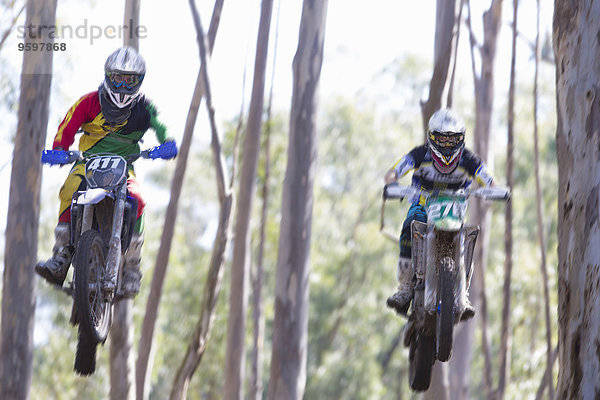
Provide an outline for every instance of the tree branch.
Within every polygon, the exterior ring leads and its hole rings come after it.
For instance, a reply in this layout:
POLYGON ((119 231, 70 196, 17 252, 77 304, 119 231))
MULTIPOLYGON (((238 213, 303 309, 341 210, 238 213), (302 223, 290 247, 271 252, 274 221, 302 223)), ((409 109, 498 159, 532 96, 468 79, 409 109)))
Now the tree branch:
POLYGON ((17 14, 12 20, 9 26, 6 30, 2 36, 0 40, 0 51, 2 48, 4 43, 12 31, 18 19, 24 10, 26 5, 25 3, 21 8, 17 14))

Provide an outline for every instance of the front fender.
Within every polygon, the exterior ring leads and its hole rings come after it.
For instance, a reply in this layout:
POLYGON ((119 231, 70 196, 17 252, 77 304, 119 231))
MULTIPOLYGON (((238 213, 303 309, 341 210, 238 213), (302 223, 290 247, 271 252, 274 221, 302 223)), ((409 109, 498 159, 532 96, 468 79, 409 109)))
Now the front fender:
POLYGON ((94 189, 89 189, 84 192, 79 196, 77 200, 77 204, 85 205, 90 204, 96 204, 103 200, 104 198, 109 197, 114 198, 114 195, 109 191, 103 188, 92 188, 94 189))

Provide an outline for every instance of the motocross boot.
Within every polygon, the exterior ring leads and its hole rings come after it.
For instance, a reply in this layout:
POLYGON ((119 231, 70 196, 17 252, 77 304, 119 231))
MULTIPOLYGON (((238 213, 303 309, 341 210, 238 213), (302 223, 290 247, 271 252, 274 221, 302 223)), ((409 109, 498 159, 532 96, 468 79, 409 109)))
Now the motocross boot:
POLYGON ((466 290, 465 288, 466 295, 465 308, 462 313, 460 317, 460 321, 465 321, 473 318, 475 314, 475 310, 472 304, 469 299, 469 290, 473 269, 471 265, 466 277, 466 290))
POLYGON ((387 299, 386 303, 389 308, 395 309, 398 314, 406 316, 411 301, 414 295, 414 273, 412 265, 412 260, 409 258, 404 258, 400 257, 398 264, 397 277, 399 283, 398 290, 387 299))
POLYGON ((140 270, 141 255, 141 251, 144 239, 143 234, 136 234, 134 233, 132 237, 131 242, 127 251, 125 254, 123 277, 121 288, 123 293, 123 297, 128 298, 134 298, 139 293, 142 274, 140 270))
POLYGON ((475 313, 475 310, 468 297, 467 297, 465 305, 465 308, 461 315, 460 320, 461 321, 465 321, 470 319, 474 317, 475 313))
POLYGON ((58 286, 62 286, 67 274, 73 254, 73 249, 70 243, 70 224, 62 222, 56 226, 54 233, 55 235, 55 243, 53 247, 53 254, 51 258, 44 262, 41 261, 36 264, 35 271, 42 277, 49 282, 58 286))

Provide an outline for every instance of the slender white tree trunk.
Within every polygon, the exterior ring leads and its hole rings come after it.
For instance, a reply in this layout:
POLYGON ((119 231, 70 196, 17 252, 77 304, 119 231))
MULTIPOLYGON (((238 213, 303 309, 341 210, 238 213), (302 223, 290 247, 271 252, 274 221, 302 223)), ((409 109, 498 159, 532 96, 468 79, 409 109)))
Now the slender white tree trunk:
MULTIPOLYGON (((185 399, 190 381, 206 349, 210 336, 223 273, 225 254, 229 241, 231 213, 234 201, 225 165, 220 138, 218 132, 212 99, 208 68, 208 44, 194 0, 189 0, 190 6, 196 29, 202 67, 190 109, 190 114, 196 113, 201 99, 200 94, 204 91, 211 131, 211 147, 216 173, 217 190, 220 204, 219 221, 203 295, 200 317, 197 323, 194 334, 175 377, 170 399, 174 400, 185 399)), ((216 33, 216 27, 222 8, 222 0, 216 1, 209 31, 209 36, 213 41, 216 33)), ((188 118, 191 131, 193 126, 192 118, 188 118)))
POLYGON ((259 24, 255 62, 254 79, 250 104, 247 131, 245 138, 243 158, 239 183, 238 203, 235 227, 230 296, 230 309, 228 317, 227 344, 225 366, 224 399, 244 399, 245 341, 246 330, 247 292, 249 284, 250 252, 250 219, 254 194, 262 125, 266 68, 273 0, 263 0, 259 24))
MULTIPOLYGON (((199 71, 187 117, 181 142, 171 185, 169 203, 166 210, 161 239, 150 287, 150 292, 147 300, 138 347, 138 357, 136 363, 136 400, 144 400, 148 398, 154 350, 153 345, 154 335, 159 306, 168 265, 168 261, 177 217, 179 200, 187 167, 187 162, 194 132, 195 125, 202 98, 205 93, 205 87, 203 77, 205 67, 203 63, 199 71)), ((216 0, 209 28, 207 52, 211 53, 213 48, 223 6, 224 0, 216 0)), ((224 219, 229 221, 228 214, 224 219)), ((210 314, 213 310, 205 310, 210 314)), ((219 168, 215 160, 215 166, 219 168)), ((222 201, 221 207, 225 207, 222 201)), ((221 266, 219 262, 218 266, 219 270, 221 266)))
MULTIPOLYGON (((135 371, 133 341, 134 336, 132 318, 133 320, 133 300, 129 299, 125 299, 115 304, 114 309, 113 321, 110 332, 110 396, 111 400, 125 400, 134 399, 136 391, 135 386, 135 371)), ((124 37, 123 45, 132 47, 137 50, 139 49, 139 42, 138 38, 135 34, 136 29, 139 25, 139 10, 140 0, 126 0, 125 4, 124 19, 124 26, 128 26, 128 30, 124 37)))
POLYGON ((273 327, 272 352, 268 400, 299 400, 303 398, 306 380, 307 338, 309 286, 309 260, 311 236, 313 189, 317 147, 316 128, 317 107, 316 101, 322 63, 327 4, 327 0, 318 1, 304 0, 298 45, 293 64, 294 82, 292 100, 287 167, 283 185, 282 210, 276 277, 275 300, 275 317, 273 327))
POLYGON ((543 199, 539 166, 538 101, 538 76, 540 60, 540 0, 536 0, 536 26, 535 55, 534 88, 533 92, 534 138, 534 156, 535 170, 536 192, 536 206, 538 238, 540 246, 542 283, 544 296, 544 308, 546 331, 547 359, 547 366, 545 378, 541 381, 546 383, 549 393, 548 400, 555 400, 554 386, 553 365, 556 353, 552 344, 552 334, 553 328, 550 313, 550 298, 548 276, 548 270, 546 256, 546 239, 544 231, 544 224, 542 206, 543 199))
MULTIPOLYGON (((490 131, 494 94, 494 66, 496 51, 496 45, 501 22, 502 0, 492 0, 489 9, 484 12, 483 23, 484 32, 482 46, 477 45, 475 38, 471 35, 472 64, 475 90, 475 107, 476 111, 474 133, 474 150, 484 161, 488 161, 490 131), (481 59, 480 69, 476 71, 474 50, 478 48, 481 59)), ((487 264, 487 246, 489 239, 489 232, 488 228, 490 219, 488 211, 488 206, 481 201, 474 200, 470 209, 469 220, 471 224, 478 224, 481 229, 475 250, 473 263, 474 273, 470 290, 470 297, 477 311, 476 319, 469 321, 465 324, 464 343, 472 343, 462 350, 466 356, 460 358, 461 362, 462 380, 459 391, 468 397, 468 389, 470 373, 469 367, 472 354, 472 345, 474 338, 475 321, 480 321, 482 330, 482 346, 485 363, 484 374, 484 384, 487 394, 491 393, 491 359, 488 338, 484 272, 487 264)), ((472 17, 469 5, 469 26, 472 17)), ((460 380, 461 376, 452 378, 453 381, 460 380)))
MULTIPOLYGON (((496 392, 498 399, 503 399, 506 387, 510 382, 510 372, 512 340, 511 315, 511 288, 513 243, 512 224, 513 216, 512 197, 507 203, 505 211, 505 229, 504 240, 505 256, 501 334, 500 348, 499 353, 498 384, 496 392)), ((513 0, 512 46, 510 75, 509 82, 507 143, 506 156, 506 182, 507 186, 512 188, 513 184, 514 168, 514 130, 515 108, 515 90, 516 64, 518 0, 513 0)))

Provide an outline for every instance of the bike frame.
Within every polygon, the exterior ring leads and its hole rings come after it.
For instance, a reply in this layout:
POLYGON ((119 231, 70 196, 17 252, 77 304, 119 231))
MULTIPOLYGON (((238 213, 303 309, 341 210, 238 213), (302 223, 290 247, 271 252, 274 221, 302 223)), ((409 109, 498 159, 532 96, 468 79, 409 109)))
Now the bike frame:
MULTIPOLYGON (((467 200, 471 195, 488 200, 508 200, 510 192, 507 188, 497 187, 486 187, 473 190, 461 190, 457 191, 445 190, 428 191, 409 186, 400 186, 396 184, 389 184, 384 189, 384 199, 402 199, 407 198, 414 201, 424 196, 428 217, 428 224, 415 221, 411 224, 412 246, 412 260, 417 280, 415 287, 415 294, 413 304, 413 309, 416 313, 417 320, 427 320, 424 325, 435 330, 435 315, 437 311, 437 288, 438 268, 437 264, 441 258, 449 256, 454 260, 455 289, 455 315, 459 316, 464 309, 466 300, 466 286, 472 274, 472 262, 474 250, 479 231, 479 227, 463 225, 467 207, 467 200), (440 246, 452 249, 439 253, 440 246), (442 201, 436 201, 441 195, 442 201)), ((383 230, 383 206, 381 226, 383 230)))
POLYGON ((110 231, 107 238, 108 250, 106 262, 106 278, 102 289, 111 297, 118 293, 120 289, 119 269, 122 259, 122 233, 127 192, 127 163, 124 158, 115 155, 105 156, 101 155, 89 160, 86 164, 85 178, 88 187, 85 191, 77 192, 73 199, 72 210, 79 206, 83 206, 81 228, 74 240, 78 240, 78 236, 92 228, 95 214, 99 227, 107 228, 106 216, 100 217, 101 212, 99 208, 102 203, 111 200, 115 202, 108 207, 112 208, 112 219, 110 223, 110 231), (115 174, 115 183, 104 186, 95 184, 92 180, 100 161, 108 158, 115 161, 114 171, 109 166, 109 162, 104 163, 107 167, 101 173, 111 172, 115 174), (101 224, 100 219, 105 220, 101 224), (115 167, 120 166, 120 170, 115 167))
POLYGON ((127 182, 130 164, 139 158, 156 159, 171 159, 177 155, 177 148, 174 141, 168 141, 156 147, 124 157, 111 153, 86 155, 78 151, 48 150, 42 151, 41 163, 59 165, 85 161, 85 175, 86 189, 74 193, 71 205, 71 245, 74 250, 74 278, 67 287, 60 288, 74 298, 70 322, 78 326, 78 338, 74 369, 78 374, 89 375, 95 372, 96 346, 106 340, 110 329, 114 303, 127 295, 121 292, 121 282, 123 263, 123 254, 129 246, 135 223, 137 203, 127 196, 127 182))
MULTIPOLYGON (((108 198, 114 197, 114 201, 110 234, 108 242, 108 250, 106 270, 107 277, 103 289, 114 294, 119 291, 118 283, 118 271, 121 260, 122 251, 121 240, 123 221, 126 199, 126 184, 122 184, 113 192, 106 192, 102 197, 98 197, 94 203, 90 203, 80 202, 76 197, 72 206, 83 205, 83 213, 80 234, 92 228, 92 222, 98 206, 103 201, 107 201, 108 198)), ((82 194, 86 192, 78 192, 82 194)))
MULTIPOLYGON (((450 360, 452 348, 453 327, 460 319, 466 307, 466 290, 472 274, 472 262, 475 245, 479 231, 478 227, 464 225, 468 197, 472 195, 489 200, 508 200, 510 193, 509 189, 498 187, 487 187, 474 190, 451 191, 443 190, 429 191, 389 184, 384 187, 383 200, 394 198, 399 199, 409 198, 413 201, 424 201, 427 214, 427 223, 416 221, 411 222, 412 252, 412 262, 416 277, 412 309, 404 336, 404 343, 409 349, 409 383, 414 391, 423 391, 429 388, 433 363, 437 360, 444 362, 450 360)), ((381 229, 383 231, 383 205, 381 229)))
POLYGON ((465 226, 463 222, 467 206, 466 199, 458 197, 450 201, 446 196, 441 202, 435 195, 427 198, 425 206, 428 214, 428 223, 413 221, 411 226, 412 242, 412 259, 417 281, 415 286, 414 309, 427 327, 435 324, 435 316, 438 310, 438 270, 441 259, 445 257, 451 257, 454 261, 453 279, 454 303, 454 315, 458 318, 466 306, 466 283, 471 274, 472 258, 480 227, 470 226, 465 226))

